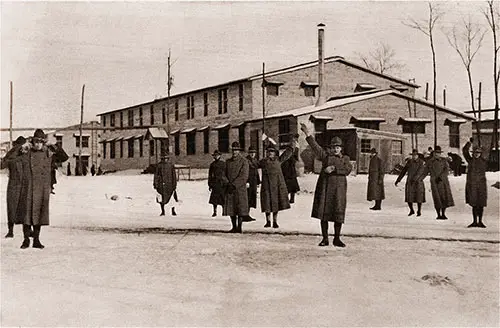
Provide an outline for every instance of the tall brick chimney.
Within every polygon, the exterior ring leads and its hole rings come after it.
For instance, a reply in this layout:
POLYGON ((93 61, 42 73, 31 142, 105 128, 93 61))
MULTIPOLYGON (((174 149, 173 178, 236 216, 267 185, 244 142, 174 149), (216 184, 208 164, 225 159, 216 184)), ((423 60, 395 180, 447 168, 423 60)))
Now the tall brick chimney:
POLYGON ((316 102, 316 106, 319 106, 325 103, 326 101, 323 88, 324 88, 324 29, 325 25, 321 23, 317 25, 318 27, 318 97, 316 102))

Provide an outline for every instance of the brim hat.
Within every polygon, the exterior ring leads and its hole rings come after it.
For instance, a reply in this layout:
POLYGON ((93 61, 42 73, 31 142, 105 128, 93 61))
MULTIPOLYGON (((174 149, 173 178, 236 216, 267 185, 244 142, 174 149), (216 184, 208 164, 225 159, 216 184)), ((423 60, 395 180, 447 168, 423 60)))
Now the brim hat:
POLYGON ((417 149, 413 149, 411 153, 409 154, 412 155, 419 155, 419 154, 417 149))
POLYGON ((437 153, 442 153, 442 150, 440 146, 436 146, 434 152, 437 153))
POLYGON ((239 142, 235 141, 237 142, 233 142, 231 145, 231 149, 233 150, 237 150, 241 151, 242 149, 239 142))
POLYGON ((46 140, 46 136, 42 129, 36 129, 32 138, 33 141, 40 141, 45 142, 46 140))
POLYGON ((338 137, 333 137, 330 143, 330 145, 331 147, 340 146, 342 147, 343 146, 342 144, 342 140, 338 137))
POLYGON ((370 153, 375 154, 377 154, 377 152, 376 148, 371 148, 370 153))
POLYGON ((23 136, 19 136, 13 143, 14 146, 21 145, 23 145, 26 141, 26 140, 23 136))
POLYGON ((249 153, 256 153, 257 152, 255 148, 251 147, 249 147, 248 152, 249 153))
POLYGON ((271 152, 278 153, 278 149, 276 149, 273 145, 269 145, 266 149, 266 151, 271 152))
POLYGON ((222 154, 218 151, 220 150, 215 150, 212 155, 213 156, 217 156, 222 154))
POLYGON ((481 153, 483 152, 483 148, 479 146, 475 146, 477 147, 473 147, 473 153, 481 153))

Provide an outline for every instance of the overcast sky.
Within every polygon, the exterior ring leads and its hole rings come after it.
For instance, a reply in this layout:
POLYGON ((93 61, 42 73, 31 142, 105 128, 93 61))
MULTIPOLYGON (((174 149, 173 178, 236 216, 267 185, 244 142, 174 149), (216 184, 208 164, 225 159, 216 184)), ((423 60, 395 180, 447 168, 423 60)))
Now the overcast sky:
MULTIPOLYGON (((326 23, 325 36, 326 56, 340 55, 349 60, 359 62, 356 53, 367 53, 383 40, 395 49, 398 60, 407 66, 398 76, 406 80, 414 78, 421 87, 417 95, 424 97, 426 81, 432 84, 432 62, 428 39, 425 35, 401 24, 407 18, 425 19, 429 13, 426 2, 230 2, 10 2, 1 1, 1 127, 9 127, 9 80, 14 83, 14 126, 64 126, 79 123, 81 88, 85 84, 85 121, 96 119, 96 114, 149 101, 166 95, 167 58, 169 47, 172 54, 174 82, 173 94, 248 76, 261 71, 263 61, 269 70, 317 59, 317 23, 326 23)), ((447 87, 447 107, 463 110, 471 109, 466 71, 458 56, 440 29, 435 31, 438 72, 438 102, 442 103, 442 88, 447 87)), ((492 36, 488 33, 473 65, 474 86, 483 81, 483 108, 493 106, 492 73, 492 36)), ((463 16, 471 14, 474 21, 488 26, 480 10, 487 2, 441 2, 442 8, 446 13, 440 24, 448 29, 463 16)))

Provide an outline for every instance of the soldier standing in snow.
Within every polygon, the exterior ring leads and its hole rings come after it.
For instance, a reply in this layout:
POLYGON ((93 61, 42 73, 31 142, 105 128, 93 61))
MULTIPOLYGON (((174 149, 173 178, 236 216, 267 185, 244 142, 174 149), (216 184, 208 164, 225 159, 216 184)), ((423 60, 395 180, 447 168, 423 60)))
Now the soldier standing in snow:
POLYGON ((346 176, 353 170, 348 156, 342 154, 342 140, 337 137, 332 138, 329 148, 325 150, 319 146, 305 125, 301 122, 301 129, 306 136, 306 140, 318 159, 322 161, 322 168, 315 188, 312 216, 321 220, 321 228, 323 239, 318 246, 325 246, 329 245, 328 236, 328 222, 333 220, 334 224, 335 233, 333 241, 333 245, 339 247, 345 247, 345 244, 340 240, 341 228, 345 220, 347 181, 346 176))
MULTIPOLYGON (((165 205, 169 202, 172 197, 176 198, 175 192, 177 185, 177 176, 175 170, 175 165, 171 159, 169 154, 163 154, 157 166, 154 176, 153 186, 159 195, 158 196, 157 201, 160 205, 161 209, 160 217, 165 215, 165 205)), ((175 210, 175 206, 171 206, 171 213, 173 216, 177 215, 175 210)))
MULTIPOLYGON (((259 163, 256 157, 256 151, 254 147, 249 147, 248 152, 248 156, 246 157, 249 163, 249 172, 247 186, 247 193, 249 209, 252 208, 256 208, 257 202, 257 192, 258 186, 261 182, 258 170, 258 165, 259 163)), ((249 215, 245 218, 243 218, 243 222, 250 222, 256 220, 249 215)))
POLYGON ((300 189, 297 178, 296 163, 299 159, 299 151, 298 142, 299 134, 294 134, 292 144, 288 146, 280 157, 282 171, 290 198, 288 203, 293 204, 295 200, 295 195, 300 189))
POLYGON ((445 214, 446 208, 454 206, 454 202, 448 178, 449 168, 448 159, 441 157, 442 151, 440 146, 435 146, 432 157, 427 160, 423 174, 423 180, 425 176, 430 173, 431 190, 435 208, 437 215, 436 220, 446 220, 448 219, 445 214))
POLYGON ((383 164, 381 160, 377 155, 377 150, 373 147, 370 152, 370 157, 368 181, 367 192, 367 200, 370 201, 375 200, 375 205, 369 209, 373 210, 381 210, 381 205, 382 201, 385 197, 384 184, 384 169, 383 164))
POLYGON ((485 174, 488 164, 486 159, 482 157, 483 151, 481 147, 475 146, 473 149, 473 155, 471 156, 469 152, 473 139, 471 137, 470 141, 465 144, 462 150, 464 157, 468 163, 468 168, 466 182, 466 203, 472 207, 473 221, 468 227, 477 227, 486 228, 482 221, 484 208, 487 204, 487 195, 486 174, 485 174))
POLYGON ((29 165, 30 169, 22 173, 29 177, 29 183, 27 195, 27 212, 23 224, 24 241, 20 247, 24 249, 29 247, 30 242, 29 238, 31 235, 31 226, 33 226, 33 247, 41 249, 44 248, 39 239, 42 225, 49 225, 49 204, 51 188, 51 177, 52 161, 61 162, 67 161, 68 157, 64 150, 56 145, 47 144, 45 134, 42 129, 37 129, 34 134, 31 143, 26 143, 22 146, 27 153, 29 160, 29 165))
MULTIPOLYGON (((270 145, 267 148, 267 156, 259 162, 259 166, 262 170, 262 183, 260 195, 261 203, 261 210, 266 216, 266 223, 264 227, 271 227, 270 216, 272 212, 273 215, 273 228, 279 228, 278 221, 277 223, 278 212, 290 208, 290 204, 288 198, 288 192, 281 168, 281 161, 278 157, 278 151, 274 146, 270 145)), ((288 157, 283 157, 282 160, 286 161, 288 157)))
POLYGON ((223 209, 223 215, 231 217, 232 229, 228 232, 235 233, 242 233, 242 226, 243 218, 249 215, 248 198, 246 187, 249 173, 249 165, 248 160, 241 155, 241 148, 239 142, 233 142, 231 147, 232 149, 232 157, 226 160, 226 186, 225 203, 223 209))
POLYGON ((417 149, 414 149, 411 154, 411 158, 407 161, 404 167, 395 182, 395 187, 407 173, 407 177, 405 187, 405 202, 407 202, 410 210, 408 216, 415 214, 413 207, 413 203, 417 203, 417 216, 421 216, 421 209, 422 203, 425 203, 425 187, 423 181, 422 182, 423 176, 422 175, 425 169, 425 164, 424 160, 420 157, 417 149))
POLYGON ((208 181, 209 191, 211 192, 209 200, 209 204, 212 204, 213 208, 213 212, 212 217, 217 216, 217 205, 224 206, 224 191, 225 166, 225 162, 221 158, 221 153, 217 150, 212 154, 214 161, 210 165, 209 170, 208 181))
POLYGON ((27 209, 27 194, 30 181, 27 171, 30 170, 29 163, 29 158, 26 151, 21 150, 22 145, 26 143, 26 139, 20 135, 13 143, 13 147, 7 153, 1 162, 1 169, 8 168, 9 172, 9 176, 7 188, 7 193, 6 197, 7 203, 8 232, 4 238, 13 238, 13 228, 15 224, 23 224, 27 209))

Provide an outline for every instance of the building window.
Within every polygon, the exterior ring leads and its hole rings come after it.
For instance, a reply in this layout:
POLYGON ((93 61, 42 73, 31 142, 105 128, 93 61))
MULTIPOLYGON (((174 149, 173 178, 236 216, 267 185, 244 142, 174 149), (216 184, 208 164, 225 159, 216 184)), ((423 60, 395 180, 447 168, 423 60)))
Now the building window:
POLYGON ((107 143, 105 142, 104 141, 102 145, 103 147, 103 159, 106 159, 107 153, 107 143))
POLYGON ((307 86, 308 87, 304 87, 304 95, 307 97, 315 97, 315 92, 316 88, 315 87, 311 87, 307 86))
POLYGON ((458 124, 450 124, 449 127, 449 147, 454 148, 460 148, 460 125, 458 124))
POLYGON ((189 155, 194 155, 196 152, 196 131, 185 134, 187 135, 186 136, 186 154, 189 155))
POLYGON ((209 153, 209 137, 210 133, 209 129, 207 129, 203 131, 204 148, 204 152, 205 154, 209 153))
POLYGON ((123 141, 124 140, 120 140, 119 142, 120 158, 123 158, 124 156, 123 141))
POLYGON ((139 157, 143 157, 143 138, 141 137, 142 138, 138 138, 139 146, 139 157))
POLYGON ((123 112, 120 112, 120 127, 123 127, 123 112))
POLYGON ((175 134, 174 139, 174 154, 177 156, 181 155, 180 154, 180 136, 179 134, 175 134))
POLYGON ((279 85, 275 84, 268 84, 266 87, 267 95, 278 96, 279 94, 279 85))
POLYGON ((208 93, 204 93, 203 99, 204 103, 204 116, 208 116, 208 110, 209 106, 208 101, 208 93))
POLYGON ((134 113, 133 109, 132 109, 128 111, 128 126, 133 127, 134 125, 134 113))
POLYGON ((226 128, 218 130, 218 147, 220 152, 224 153, 228 153, 229 151, 229 128, 226 128))
POLYGON ((246 148, 245 141, 245 125, 241 125, 239 128, 238 126, 239 138, 240 147, 244 149, 246 148))
POLYGON ((290 135, 290 120, 288 119, 281 119, 283 120, 279 120, 279 132, 278 136, 279 142, 279 147, 281 148, 287 145, 290 141, 291 140, 290 135))
POLYGON ((403 152, 403 145, 402 141, 394 140, 392 142, 392 154, 395 155, 401 155, 403 152))
POLYGON ((149 154, 150 156, 154 156, 155 154, 155 140, 150 140, 149 143, 149 154))
POLYGON ((154 110, 153 105, 151 105, 150 110, 150 125, 154 125, 155 123, 154 114, 154 110))
POLYGON ((139 126, 143 126, 143 111, 141 106, 139 109, 139 126))
POLYGON ((113 159, 114 159, 116 154, 115 153, 115 143, 116 142, 112 141, 110 143, 110 158, 113 159))
POLYGON ((179 105, 177 100, 174 105, 174 109, 175 121, 178 121, 179 119, 179 105))
POLYGON ((244 86, 245 85, 241 84, 239 86, 239 111, 243 111, 244 107, 244 86))
POLYGON ((164 106, 162 109, 162 124, 166 124, 166 110, 164 106))
POLYGON ((132 138, 127 141, 128 152, 128 156, 129 158, 133 158, 134 156, 134 138, 132 138))
POLYGON ((102 116, 102 123, 103 127, 106 127, 106 116, 102 116))
POLYGON ((59 148, 63 148, 63 137, 61 136, 56 136, 56 144, 59 148))
POLYGON ((413 123, 402 124, 403 129, 403 133, 412 133, 425 134, 425 123, 417 123, 419 124, 413 123))
POLYGON ((88 148, 89 146, 89 136, 82 136, 82 147, 84 148, 88 148))
POLYGON ((363 153, 370 153, 371 148, 371 139, 361 139, 360 141, 361 143, 360 152, 363 153))
POLYGON ((194 118, 194 96, 188 96, 186 99, 187 117, 188 120, 194 118))
POLYGON ((111 114, 110 117, 110 126, 113 127, 115 126, 115 114, 111 114))
POLYGON ((228 89, 226 88, 224 89, 220 89, 218 92, 218 114, 223 114, 228 112, 228 104, 227 93, 228 89))

